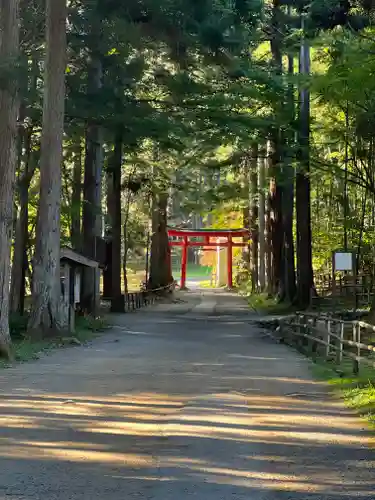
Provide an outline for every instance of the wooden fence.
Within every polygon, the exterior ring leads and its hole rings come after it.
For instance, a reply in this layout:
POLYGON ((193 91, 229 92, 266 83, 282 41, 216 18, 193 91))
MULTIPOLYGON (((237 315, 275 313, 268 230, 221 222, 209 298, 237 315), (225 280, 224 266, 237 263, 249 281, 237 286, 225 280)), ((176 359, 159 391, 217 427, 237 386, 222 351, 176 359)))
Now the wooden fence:
POLYGON ((321 358, 327 361, 332 361, 339 365, 347 358, 351 361, 354 374, 358 374, 362 365, 375 368, 375 327, 361 321, 345 321, 322 315, 311 313, 298 313, 295 315, 281 320, 276 332, 279 339, 288 344, 294 346, 300 351, 315 360, 321 358))
MULTIPOLYGON (((143 307, 154 304, 165 292, 173 291, 177 283, 174 282, 169 285, 152 290, 144 290, 136 292, 128 293, 123 296, 124 302, 124 312, 134 311, 143 307)), ((103 296, 102 301, 106 302, 110 302, 112 298, 103 296)))
POLYGON ((321 309, 325 306, 335 309, 338 307, 347 308, 369 307, 373 301, 375 290, 375 285, 373 277, 369 275, 360 275, 355 277, 348 275, 336 276, 333 281, 332 275, 326 274, 315 274, 314 279, 317 296, 312 295, 311 302, 312 307, 316 309, 321 309))

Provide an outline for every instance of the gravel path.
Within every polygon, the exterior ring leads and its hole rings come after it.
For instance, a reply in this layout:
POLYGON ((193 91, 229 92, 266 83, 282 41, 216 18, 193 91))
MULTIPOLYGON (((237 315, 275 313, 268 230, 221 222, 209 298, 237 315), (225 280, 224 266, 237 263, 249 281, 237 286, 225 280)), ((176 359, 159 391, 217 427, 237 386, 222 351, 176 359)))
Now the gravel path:
POLYGON ((225 293, 196 292, 186 295, 186 302, 158 305, 133 314, 115 317, 114 331, 91 345, 58 351, 38 361, 1 372, 0 500, 129 500, 135 499, 156 500, 322 500, 375 499, 374 448, 360 422, 341 405, 328 397, 324 387, 312 380, 307 361, 284 346, 276 344, 250 323, 251 315, 239 298, 225 293))

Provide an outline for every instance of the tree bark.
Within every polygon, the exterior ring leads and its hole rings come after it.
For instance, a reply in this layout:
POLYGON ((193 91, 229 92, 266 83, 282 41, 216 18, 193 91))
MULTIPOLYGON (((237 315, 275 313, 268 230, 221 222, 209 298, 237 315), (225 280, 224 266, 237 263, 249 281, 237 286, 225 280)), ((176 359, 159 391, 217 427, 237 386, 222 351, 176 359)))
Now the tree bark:
MULTIPOLYGON (((83 250, 85 255, 90 258, 95 260, 97 257, 96 246, 97 238, 101 236, 102 229, 101 214, 101 189, 102 167, 102 132, 100 126, 93 122, 88 124, 86 135, 86 143, 85 164, 83 198, 83 250)), ((99 309, 99 282, 100 276, 97 270, 89 268, 84 268, 82 283, 81 304, 86 311, 95 315, 99 309)), ((102 65, 99 55, 93 53, 92 61, 89 73, 89 85, 92 93, 97 94, 101 88, 102 84, 102 65)))
POLYGON ((105 237, 107 242, 106 249, 106 265, 103 271, 103 296, 107 299, 112 298, 112 222, 110 218, 112 210, 111 205, 113 202, 113 197, 112 188, 113 190, 112 172, 108 164, 105 175, 106 197, 106 213, 107 219, 105 227, 105 237))
POLYGON ((74 148, 73 182, 72 191, 72 207, 71 230, 71 240, 72 248, 77 251, 81 251, 82 246, 81 231, 81 216, 82 194, 82 154, 81 139, 77 138, 77 143, 74 148))
POLYGON ((40 177, 40 193, 36 231, 36 243, 34 261, 32 304, 28 327, 30 332, 39 334, 60 328, 59 306, 61 293, 60 280, 60 227, 61 169, 63 146, 65 90, 66 53, 67 49, 66 34, 66 21, 67 11, 66 0, 47 0, 46 7, 46 46, 43 117, 41 144, 40 177))
MULTIPOLYGON (((33 123, 26 128, 27 107, 25 102, 20 104, 20 111, 18 120, 22 124, 22 128, 19 132, 19 146, 18 177, 17 181, 19 200, 19 211, 15 226, 14 236, 13 259, 12 263, 10 300, 11 312, 16 313, 23 314, 26 290, 26 276, 29 266, 28 250, 29 234, 28 228, 29 216, 28 212, 29 196, 29 190, 31 182, 40 159, 40 148, 33 149, 33 142, 34 128, 33 123), (22 164, 24 165, 23 170, 21 170, 22 164)), ((38 59, 34 56, 31 63, 31 70, 29 92, 33 94, 37 92, 38 66, 38 59)))
POLYGON ((11 312, 22 314, 24 313, 25 283, 26 271, 28 266, 27 245, 29 236, 28 231, 29 213, 28 215, 29 192, 30 185, 37 166, 36 152, 32 152, 32 137, 33 131, 31 127, 27 134, 25 146, 25 162, 24 170, 20 175, 18 180, 19 200, 19 214, 16 225, 13 255, 10 300, 10 308, 11 312))
POLYGON ((9 323, 9 306, 10 252, 13 222, 13 202, 15 175, 17 160, 17 140, 18 84, 13 65, 19 54, 19 4, 17 0, 0 0, 0 59, 2 63, 9 65, 9 76, 2 84, 0 88, 0 355, 8 359, 11 358, 9 323))
MULTIPOLYGON (((293 224, 294 202, 294 181, 295 173, 291 154, 287 154, 284 159, 283 180, 284 178, 283 195, 282 203, 283 231, 284 235, 283 244, 284 271, 285 273, 285 298, 290 302, 294 301, 296 294, 296 281, 295 264, 294 247, 293 224)), ((290 83, 288 89, 287 104, 289 115, 289 120, 291 132, 288 131, 286 137, 286 145, 290 151, 294 144, 294 131, 292 125, 295 119, 294 92, 294 85, 290 83)), ((291 77, 294 72, 294 59, 292 55, 288 55, 288 73, 291 77)))
MULTIPOLYGON (((249 237, 244 235, 243 239, 243 243, 247 245, 244 247, 242 255, 243 261, 247 271, 250 272, 250 250, 249 237)), ((250 208, 248 203, 242 210, 242 214, 243 228, 248 230, 250 233, 250 208)), ((246 192, 249 187, 248 183, 247 182, 246 190, 246 192)))
POLYGON ((159 235, 159 215, 158 196, 153 193, 151 205, 151 234, 150 255, 150 268, 148 284, 148 288, 151 289, 157 288, 159 285, 159 235))
MULTIPOLYGON (((280 129, 272 128, 270 136, 269 161, 269 174, 270 178, 269 201, 271 211, 270 222, 272 253, 272 280, 271 284, 272 294, 278 294, 281 299, 285 292, 282 251, 283 237, 282 212, 282 189, 280 181, 282 177, 281 167, 282 159, 282 138, 280 129)), ((283 25, 281 14, 281 4, 280 0, 273 0, 271 25, 272 31, 270 44, 272 56, 272 62, 276 75, 282 76, 282 47, 283 25)), ((283 112, 283 103, 282 101, 275 104, 275 114, 280 117, 283 112)))
MULTIPOLYGON (((267 192, 266 201, 266 214, 265 218, 266 232, 266 270, 267 292, 270 297, 273 292, 273 270, 272 247, 272 242, 271 219, 271 208, 270 201, 269 192, 267 192)), ((270 169, 269 160, 269 143, 267 143, 266 152, 266 158, 265 162, 266 166, 266 179, 269 184, 269 173, 270 169)))
POLYGON ((251 242, 251 269, 252 291, 256 292, 258 288, 258 245, 259 239, 258 216, 258 174, 257 170, 258 154, 258 145, 254 144, 251 150, 250 179, 250 196, 251 200, 250 205, 250 220, 251 242))
POLYGON ((152 231, 151 248, 150 273, 148 285, 149 289, 154 289, 166 286, 172 282, 173 278, 172 278, 168 260, 169 256, 169 245, 167 229, 167 217, 168 195, 166 191, 154 196, 152 211, 152 231))
MULTIPOLYGON (((284 284, 282 250, 283 237, 282 214, 282 188, 278 182, 280 165, 280 156, 278 139, 270 140, 269 159, 269 172, 270 178, 269 185, 269 189, 270 225, 269 223, 272 258, 272 266, 271 291, 273 295, 278 294, 282 297, 284 284)), ((274 134, 278 133, 275 130, 274 134)))
MULTIPOLYGON (((129 292, 128 287, 127 266, 129 247, 129 241, 128 224, 130 213, 130 207, 133 194, 129 189, 125 197, 124 209, 123 234, 123 239, 124 245, 122 265, 123 269, 124 291, 125 295, 129 292)), ((147 282, 147 271, 146 273, 146 284, 147 282)), ((148 250, 148 244, 147 246, 147 252, 148 250)))
POLYGON ((121 210, 121 180, 122 158, 123 136, 123 131, 122 126, 118 126, 115 136, 113 156, 111 163, 112 195, 112 203, 110 203, 110 215, 112 230, 112 257, 111 262, 112 278, 111 283, 112 287, 111 304, 111 312, 124 312, 124 303, 121 286, 121 273, 122 269, 121 248, 121 235, 122 231, 121 210))
POLYGON ((259 220, 259 287, 261 292, 265 292, 265 286, 266 282, 265 277, 266 251, 265 228, 265 159, 266 153, 265 148, 260 148, 258 156, 258 192, 259 220))
MULTIPOLYGON (((296 217, 297 239, 297 265, 298 287, 298 304, 302 307, 306 307, 310 304, 311 291, 313 287, 312 252, 311 213, 311 200, 310 187, 309 164, 310 159, 309 152, 310 122, 310 101, 309 90, 302 87, 299 98, 300 103, 299 116, 299 164, 296 176, 296 217)), ((300 73, 305 74, 309 74, 310 68, 310 61, 309 48, 306 40, 302 41, 300 55, 300 73)))
MULTIPOLYGON (((243 168, 243 177, 244 191, 246 194, 245 205, 242 211, 243 228, 248 230, 250 234, 250 174, 250 168, 247 156, 244 161, 243 168)), ((251 269, 250 268, 250 264, 251 244, 249 236, 243 236, 243 243, 246 245, 243 250, 242 256, 244 264, 250 276, 251 269)))

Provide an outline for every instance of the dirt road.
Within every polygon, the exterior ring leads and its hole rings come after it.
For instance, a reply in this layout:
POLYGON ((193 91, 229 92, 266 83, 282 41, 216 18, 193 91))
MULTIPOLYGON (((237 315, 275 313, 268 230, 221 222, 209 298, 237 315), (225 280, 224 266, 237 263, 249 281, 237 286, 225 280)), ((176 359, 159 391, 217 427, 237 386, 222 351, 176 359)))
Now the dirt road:
POLYGON ((328 398, 324 387, 312 380, 307 361, 284 346, 277 345, 249 323, 250 315, 239 298, 221 293, 189 294, 187 303, 162 305, 114 319, 118 326, 112 332, 88 347, 79 347, 56 352, 38 361, 1 372, 0 500, 127 500, 135 499, 160 500, 320 500, 375 499, 374 451, 369 436, 358 421, 342 405, 328 398))

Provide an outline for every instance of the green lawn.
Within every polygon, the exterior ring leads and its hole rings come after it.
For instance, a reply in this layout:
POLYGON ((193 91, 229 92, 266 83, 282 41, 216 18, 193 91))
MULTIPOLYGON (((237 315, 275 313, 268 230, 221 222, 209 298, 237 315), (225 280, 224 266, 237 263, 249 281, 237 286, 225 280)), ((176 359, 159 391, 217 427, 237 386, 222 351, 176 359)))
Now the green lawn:
MULTIPOLYGON (((205 279, 210 278, 210 277, 212 273, 212 268, 209 266, 205 266, 197 265, 192 263, 188 263, 187 268, 187 279, 205 279)), ((172 271, 174 278, 177 279, 181 276, 181 271, 180 267, 175 267, 172 271)))

